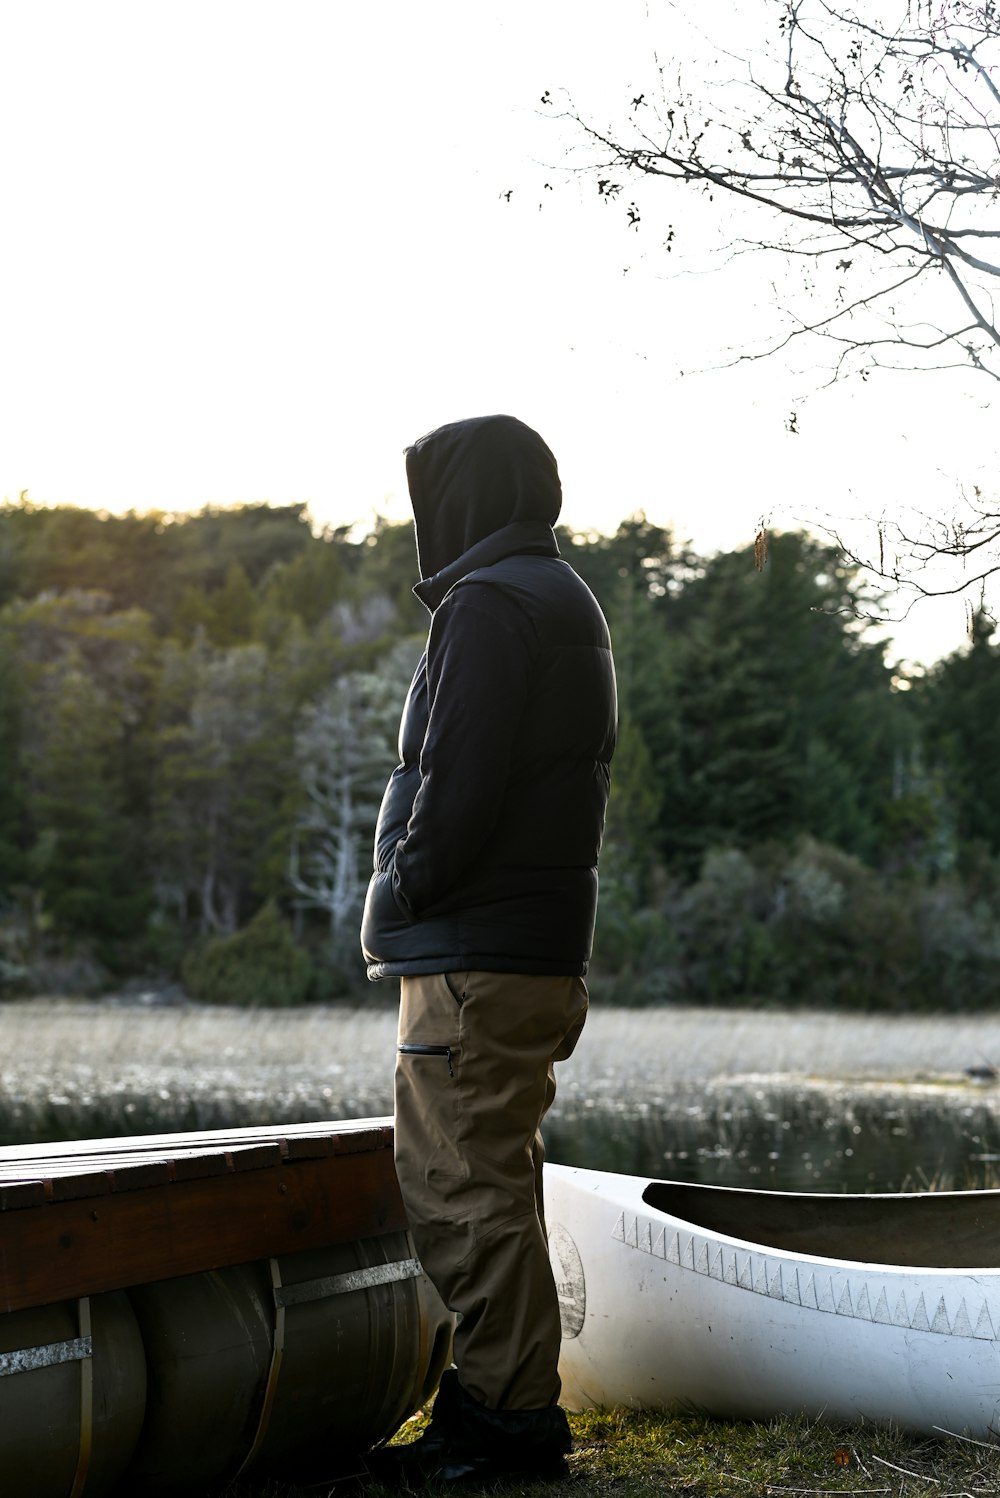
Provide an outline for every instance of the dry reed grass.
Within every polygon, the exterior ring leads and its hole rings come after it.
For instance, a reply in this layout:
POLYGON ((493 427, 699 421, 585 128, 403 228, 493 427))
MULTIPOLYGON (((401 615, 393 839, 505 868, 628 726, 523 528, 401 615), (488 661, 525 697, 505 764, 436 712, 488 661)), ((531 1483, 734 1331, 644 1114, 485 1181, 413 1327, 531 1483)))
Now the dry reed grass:
MULTIPOLYGON (((158 1114, 168 1121, 151 1127, 219 1127, 251 1122, 375 1115, 390 1111, 396 1016, 391 1007, 319 1007, 294 1010, 239 1010, 191 1005, 164 1008, 50 999, 0 1004, 0 1105, 19 1122, 18 1136, 35 1124, 39 1137, 67 1137, 77 1116, 100 1111, 110 1127, 135 1132, 158 1114)), ((920 1089, 970 1086, 964 1069, 1000 1062, 1000 1017, 906 1017, 675 1008, 627 1010, 593 1011, 576 1055, 560 1068, 560 1108, 597 1104, 657 1105, 679 1085, 821 1086, 832 1083, 920 1089)))
MULTIPOLYGON (((897 1016, 674 1007, 657 1008, 592 1010, 581 1046, 565 1072, 688 1080, 754 1074, 837 1079, 942 1077, 988 1061, 1000 1066, 1000 1015, 897 1016)), ((48 1064, 61 1065, 73 1054, 82 1062, 129 1066, 240 1065, 248 1061, 267 1067, 306 1066, 316 1072, 347 1063, 387 1075, 394 1042, 396 1013, 387 1007, 314 1007, 291 1010, 242 1010, 193 1005, 159 1008, 52 999, 0 1003, 3 1065, 18 1065, 27 1052, 48 1064)))

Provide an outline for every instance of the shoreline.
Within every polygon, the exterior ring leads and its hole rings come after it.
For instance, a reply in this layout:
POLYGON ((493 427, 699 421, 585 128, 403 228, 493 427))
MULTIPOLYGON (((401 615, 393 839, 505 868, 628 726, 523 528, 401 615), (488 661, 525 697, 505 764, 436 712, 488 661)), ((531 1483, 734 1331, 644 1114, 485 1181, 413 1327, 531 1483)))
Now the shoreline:
MULTIPOLYGON (((164 1094, 314 1104, 350 1117, 390 1112, 396 1032, 395 1006, 319 1006, 296 1009, 239 1009, 186 1004, 155 1006, 89 1000, 34 998, 0 1002, 0 1097, 11 1100, 46 1099, 58 1106, 59 1097, 164 1098, 164 1094)), ((932 1090, 961 1088, 983 1102, 991 1095, 1000 1067, 1000 1015, 897 1016, 773 1010, 594 1007, 574 1056, 558 1066, 559 1106, 590 1099, 614 1106, 660 1100, 674 1088, 724 1089, 846 1087, 932 1090)))
MULTIPOLYGON (((756 1011, 643 1009, 592 1012, 574 1057, 556 1067, 558 1091, 545 1125, 546 1151, 554 1161, 616 1171, 791 1189, 897 1190, 993 1187, 1000 1155, 1000 1084, 978 1085, 965 1071, 1000 1046, 1000 1020, 984 1024, 982 1015, 908 1018, 756 1011)), ((391 1116, 396 1032, 393 1006, 247 1010, 178 1004, 167 1007, 89 1001, 33 1000, 0 1005, 0 1150, 21 1145, 260 1127, 274 1128, 391 1116)))

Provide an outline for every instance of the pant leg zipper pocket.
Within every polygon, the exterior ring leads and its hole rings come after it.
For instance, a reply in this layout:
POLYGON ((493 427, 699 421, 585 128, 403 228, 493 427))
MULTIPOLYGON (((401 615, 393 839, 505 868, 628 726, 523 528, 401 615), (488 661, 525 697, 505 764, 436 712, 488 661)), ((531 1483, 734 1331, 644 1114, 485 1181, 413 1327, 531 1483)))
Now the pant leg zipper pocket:
POLYGON ((454 1077, 452 1062, 453 1051, 450 1046, 410 1043, 400 1043, 397 1047, 398 1054, 432 1056, 442 1056, 447 1059, 449 1076, 454 1077))

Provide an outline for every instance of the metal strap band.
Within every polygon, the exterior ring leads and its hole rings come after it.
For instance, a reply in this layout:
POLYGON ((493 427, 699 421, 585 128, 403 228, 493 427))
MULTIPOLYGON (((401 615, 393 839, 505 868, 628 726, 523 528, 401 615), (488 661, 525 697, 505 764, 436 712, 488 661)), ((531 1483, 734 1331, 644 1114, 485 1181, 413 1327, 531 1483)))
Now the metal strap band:
POLYGON ((91 1358, 93 1354, 92 1337, 86 1336, 70 1340, 16 1351, 0 1353, 0 1377, 21 1373, 44 1367, 91 1358))
MULTIPOLYGON (((81 1362, 80 1413, 80 1430, 78 1462, 70 1498, 82 1498, 86 1486, 92 1453, 94 1414, 93 1382, 94 1370, 93 1357, 81 1362)), ((83 1339, 91 1343, 91 1309, 89 1297, 82 1297, 78 1302, 79 1330, 83 1339)))
POLYGON ((285 1345, 285 1311, 278 1299, 281 1287, 280 1265, 274 1257, 268 1260, 275 1305, 275 1323, 271 1357, 266 1385, 255 1436, 236 1475, 240 1476, 254 1461, 265 1439, 275 1398, 285 1345))
POLYGON ((325 1278, 275 1288, 275 1301, 278 1306, 287 1306, 306 1303, 342 1294, 415 1278, 422 1273, 418 1259, 412 1258, 401 1261, 371 1266, 325 1278))

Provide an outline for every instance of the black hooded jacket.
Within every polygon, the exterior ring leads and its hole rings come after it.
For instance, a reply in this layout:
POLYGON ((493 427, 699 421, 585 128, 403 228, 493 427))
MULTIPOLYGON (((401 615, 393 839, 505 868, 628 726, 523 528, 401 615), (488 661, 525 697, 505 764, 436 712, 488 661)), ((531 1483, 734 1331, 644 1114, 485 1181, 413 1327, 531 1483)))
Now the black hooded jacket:
POLYGON ((407 473, 414 514, 421 581, 414 590, 432 613, 428 644, 409 689, 400 730, 400 761, 384 793, 375 838, 375 871, 368 890, 361 935, 369 977, 476 969, 575 976, 587 971, 596 913, 597 873, 616 727, 615 677, 607 625, 596 599, 559 553, 553 529, 562 501, 555 459, 538 434, 510 416, 489 416, 443 426, 407 449, 407 473))

